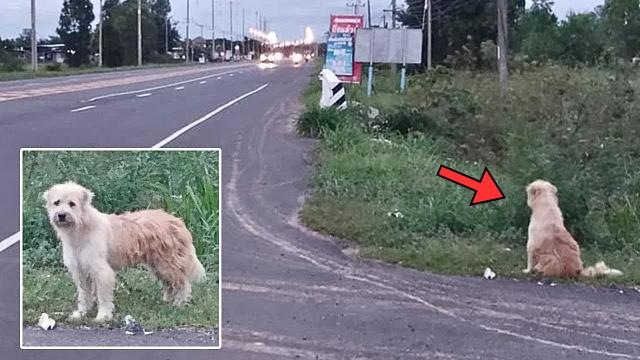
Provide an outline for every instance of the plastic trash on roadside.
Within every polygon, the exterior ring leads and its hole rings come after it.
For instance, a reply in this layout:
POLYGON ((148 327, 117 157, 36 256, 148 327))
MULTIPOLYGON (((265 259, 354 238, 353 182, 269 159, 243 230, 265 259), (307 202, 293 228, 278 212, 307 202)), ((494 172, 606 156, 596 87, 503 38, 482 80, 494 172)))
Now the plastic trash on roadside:
POLYGON ((42 313, 39 319, 38 325, 43 329, 46 330, 53 330, 55 327, 55 320, 51 319, 47 313, 42 313))
POLYGON ((145 335, 149 335, 154 333, 152 331, 146 332, 139 322, 130 315, 126 315, 124 319, 125 325, 125 334, 130 335, 135 335, 141 333, 145 335))
POLYGON ((484 272, 484 275, 483 275, 485 279, 491 280, 496 278, 496 273, 492 271, 489 267, 487 267, 484 272))
POLYGON ((322 83, 322 92, 320 102, 320 108, 327 108, 334 107, 340 110, 347 109, 346 92, 343 85, 336 75, 330 69, 323 69, 320 74, 319 77, 322 83))

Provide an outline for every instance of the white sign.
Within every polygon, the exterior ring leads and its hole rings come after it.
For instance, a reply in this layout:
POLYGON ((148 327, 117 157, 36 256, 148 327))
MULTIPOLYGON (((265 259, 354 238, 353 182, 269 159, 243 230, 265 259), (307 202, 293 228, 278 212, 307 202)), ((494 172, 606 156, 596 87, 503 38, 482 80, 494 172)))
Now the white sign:
POLYGON ((418 64, 422 63, 422 51, 423 35, 421 29, 405 29, 362 28, 357 29, 355 43, 355 61, 362 63, 369 63, 372 59, 374 63, 418 64), (371 57, 373 52, 373 59, 371 57))

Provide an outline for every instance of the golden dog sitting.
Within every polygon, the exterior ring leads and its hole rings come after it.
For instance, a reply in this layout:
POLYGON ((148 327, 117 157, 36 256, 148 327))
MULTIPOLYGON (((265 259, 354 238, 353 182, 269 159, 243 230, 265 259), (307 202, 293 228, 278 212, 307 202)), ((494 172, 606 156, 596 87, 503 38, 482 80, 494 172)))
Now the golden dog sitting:
POLYGON ((542 276, 574 278, 581 276, 593 277, 600 276, 618 276, 623 274, 618 270, 608 268, 604 262, 599 262, 594 266, 583 268, 579 245, 565 228, 562 213, 558 205, 557 188, 547 181, 537 180, 527 186, 527 202, 532 212, 528 232, 527 252, 528 256, 527 268, 522 271, 528 273, 534 271, 542 276))

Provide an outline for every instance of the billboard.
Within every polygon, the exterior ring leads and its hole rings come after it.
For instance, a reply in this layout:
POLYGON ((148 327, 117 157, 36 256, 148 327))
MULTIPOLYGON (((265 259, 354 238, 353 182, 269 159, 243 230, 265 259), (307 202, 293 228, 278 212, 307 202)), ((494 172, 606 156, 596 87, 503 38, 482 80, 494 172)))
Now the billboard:
POLYGON ((360 15, 331 15, 330 32, 327 44, 327 52, 326 67, 336 73, 341 81, 347 83, 361 83, 362 65, 354 61, 354 41, 356 30, 364 26, 364 17, 360 15))
POLYGON ((356 37, 357 38, 355 50, 355 61, 360 62, 368 63, 372 60, 376 63, 401 64, 420 64, 422 61, 422 51, 423 35, 421 29, 392 29, 376 28, 374 29, 358 29, 356 37), (370 58, 373 54, 373 59, 370 58))

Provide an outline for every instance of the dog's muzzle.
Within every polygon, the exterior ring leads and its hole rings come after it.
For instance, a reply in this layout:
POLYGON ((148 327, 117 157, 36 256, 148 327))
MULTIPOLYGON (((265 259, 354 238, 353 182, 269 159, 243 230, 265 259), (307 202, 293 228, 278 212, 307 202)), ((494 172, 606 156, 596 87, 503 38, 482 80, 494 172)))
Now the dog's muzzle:
POLYGON ((60 212, 55 214, 54 221, 56 224, 64 226, 65 225, 67 225, 71 223, 71 220, 69 214, 65 212, 60 212))

